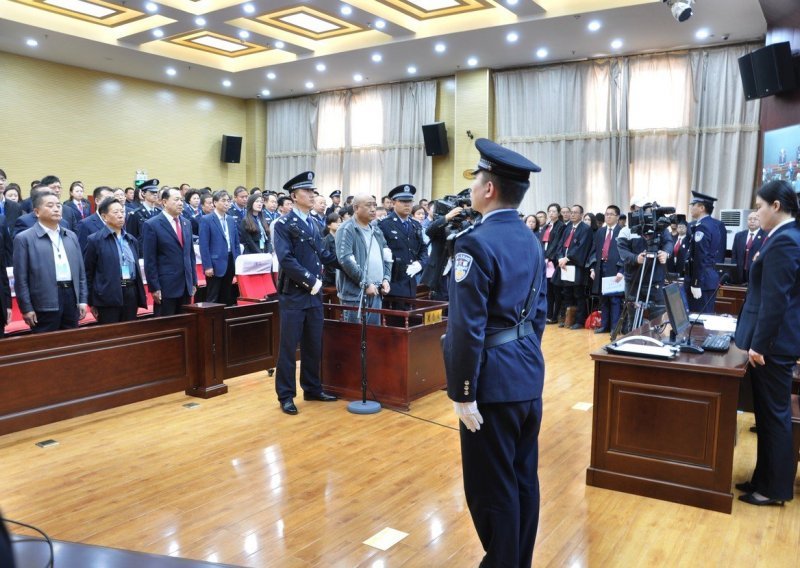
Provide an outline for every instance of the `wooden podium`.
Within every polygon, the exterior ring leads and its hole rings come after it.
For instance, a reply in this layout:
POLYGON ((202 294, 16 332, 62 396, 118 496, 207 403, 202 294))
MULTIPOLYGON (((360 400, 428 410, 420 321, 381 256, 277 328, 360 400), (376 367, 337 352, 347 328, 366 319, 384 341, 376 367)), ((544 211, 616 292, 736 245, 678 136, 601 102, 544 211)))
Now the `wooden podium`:
MULTIPOLYGON (((591 461, 586 477, 588 485, 625 492, 728 513, 732 510, 732 472, 739 384, 747 369, 747 354, 732 343, 727 353, 680 354, 675 360, 666 361, 610 354, 601 349, 591 354, 595 364, 591 461)), ((693 336, 696 342, 702 342, 706 330, 698 325, 693 336)))
MULTIPOLYGON (((370 309, 368 312, 381 314, 381 325, 367 325, 367 346, 368 400, 376 399, 385 406, 407 410, 413 400, 445 387, 446 382, 440 338, 446 331, 446 315, 448 303, 415 299, 404 300, 411 310, 370 309)), ((358 309, 336 304, 325 304, 321 374, 324 390, 348 399, 361 399, 361 323, 342 322, 343 311, 358 309)))

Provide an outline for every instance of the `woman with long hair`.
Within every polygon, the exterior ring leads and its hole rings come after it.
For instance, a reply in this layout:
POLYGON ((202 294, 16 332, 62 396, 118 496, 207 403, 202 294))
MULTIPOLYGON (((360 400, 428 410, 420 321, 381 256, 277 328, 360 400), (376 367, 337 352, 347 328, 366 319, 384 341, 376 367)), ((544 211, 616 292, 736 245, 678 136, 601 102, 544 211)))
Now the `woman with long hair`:
POLYGON ((254 193, 248 197, 246 204, 244 219, 239 223, 239 231, 240 241, 244 247, 244 254, 272 253, 272 246, 269 235, 269 225, 262 214, 264 203, 261 193, 254 193))
POLYGON ((561 288, 552 284, 552 276, 555 270, 555 262, 559 245, 565 225, 561 212, 561 206, 557 203, 551 203, 546 210, 548 219, 543 231, 539 233, 540 240, 545 251, 547 283, 547 323, 553 324, 558 322, 561 305, 561 288))

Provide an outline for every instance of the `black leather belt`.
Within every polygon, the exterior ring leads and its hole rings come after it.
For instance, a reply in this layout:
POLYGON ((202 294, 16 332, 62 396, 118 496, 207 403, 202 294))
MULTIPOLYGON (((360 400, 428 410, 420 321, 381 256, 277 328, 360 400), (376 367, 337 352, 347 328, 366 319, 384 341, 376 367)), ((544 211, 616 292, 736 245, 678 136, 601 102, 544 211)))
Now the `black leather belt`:
POLYGON ((485 337, 484 348, 488 349, 526 337, 534 333, 533 325, 531 321, 527 320, 521 324, 495 332, 485 337))
POLYGON ((120 284, 124 287, 131 286, 135 285, 136 280, 132 279, 122 279, 120 284))
POLYGON ((57 281, 57 287, 62 288, 73 288, 73 282, 71 281, 57 281))

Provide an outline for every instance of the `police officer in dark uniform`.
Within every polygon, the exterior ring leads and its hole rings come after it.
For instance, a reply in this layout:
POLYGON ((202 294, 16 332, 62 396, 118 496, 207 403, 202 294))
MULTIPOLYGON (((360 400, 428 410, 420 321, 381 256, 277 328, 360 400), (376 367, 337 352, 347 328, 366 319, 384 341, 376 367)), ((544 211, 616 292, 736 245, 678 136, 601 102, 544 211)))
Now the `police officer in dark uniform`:
POLYGON ((454 402, 455 411, 461 420, 460 433, 465 494, 473 522, 486 553, 481 566, 531 567, 539 514, 538 437, 541 422, 544 369, 541 341, 546 315, 546 276, 542 248, 535 236, 518 218, 517 208, 529 186, 529 174, 541 169, 524 157, 489 140, 480 138, 475 144, 481 156, 471 190, 472 208, 484 217, 456 238, 454 263, 449 288, 450 301, 448 325, 444 348, 448 395, 454 402))
POLYGON ((162 209, 157 206, 157 199, 160 181, 157 179, 151 179, 142 183, 139 189, 144 197, 144 199, 140 207, 131 213, 127 218, 125 228, 126 233, 138 240, 139 257, 143 257, 143 227, 145 222, 150 219, 161 213, 162 209))
POLYGON ((299 342, 301 353, 300 383, 304 393, 304 400, 335 401, 338 397, 325 393, 322 389, 320 373, 323 321, 323 310, 320 292, 322 285, 322 264, 339 268, 335 254, 326 250, 317 224, 309 215, 314 199, 314 173, 309 171, 297 175, 282 187, 289 191, 294 201, 294 209, 273 223, 274 247, 280 266, 278 283, 280 318, 280 343, 275 382, 277 396, 283 412, 292 415, 298 414, 298 410, 293 400, 296 395, 296 350, 299 342))
POLYGON ((330 214, 334 212, 341 202, 341 190, 336 190, 328 194, 332 202, 330 206, 326 209, 325 214, 326 217, 330 214))
POLYGON ((710 217, 716 198, 705 195, 696 191, 692 191, 693 198, 690 202, 690 214, 696 221, 693 227, 688 259, 687 278, 685 282, 690 311, 695 312, 714 313, 716 290, 719 284, 719 275, 715 269, 715 264, 720 262, 720 252, 724 260, 725 248, 723 237, 724 224, 720 230, 721 222, 710 217))
POLYGON ((410 216, 416 189, 413 185, 405 184, 396 187, 390 191, 388 195, 393 201, 394 210, 377 224, 386 238, 387 246, 391 249, 393 258, 392 271, 392 278, 390 285, 392 296, 416 298, 417 283, 416 276, 421 271, 427 260, 427 248, 423 239, 421 224, 410 216))

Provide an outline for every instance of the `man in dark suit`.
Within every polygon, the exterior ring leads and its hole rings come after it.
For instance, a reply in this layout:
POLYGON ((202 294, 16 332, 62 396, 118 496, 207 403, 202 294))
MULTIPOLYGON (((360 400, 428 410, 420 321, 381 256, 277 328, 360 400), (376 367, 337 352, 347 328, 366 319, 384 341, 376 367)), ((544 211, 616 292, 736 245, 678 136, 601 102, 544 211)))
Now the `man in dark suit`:
POLYGON ((341 190, 336 190, 328 194, 331 200, 331 204, 325 211, 325 216, 326 216, 336 211, 336 208, 340 205, 341 201, 341 190))
MULTIPOLYGON (((583 206, 575 204, 570 209, 570 222, 564 228, 556 257, 557 261, 553 282, 562 289, 563 304, 568 307, 575 306, 576 312, 575 323, 570 326, 571 329, 583 329, 587 315, 586 296, 586 287, 589 275, 587 265, 593 242, 593 233, 589 226, 582 222, 583 214, 583 206)), ((558 326, 563 327, 564 323, 558 326)))
POLYGON ((100 324, 130 321, 136 319, 139 306, 146 309, 147 305, 142 276, 138 261, 138 241, 124 232, 125 213, 124 206, 114 198, 100 201, 97 212, 104 222, 103 228, 94 232, 88 237, 84 255, 89 299, 93 313, 100 324))
POLYGON ((226 215, 232 203, 230 196, 226 191, 222 190, 213 193, 214 212, 199 219, 199 245, 202 264, 207 280, 206 301, 222 303, 226 305, 235 305, 236 301, 232 293, 232 282, 235 271, 235 261, 240 252, 239 232, 236 223, 231 215, 226 215))
MULTIPOLYGON (((82 217, 79 214, 75 209, 62 207, 62 220, 67 223, 67 228, 73 232, 77 232, 77 226, 82 217)), ((56 196, 61 199, 62 186, 59 178, 53 174, 42 177, 41 184, 49 187, 56 196)))
MULTIPOLYGON (((449 247, 447 238, 449 233, 448 228, 452 220, 463 213, 464 207, 454 207, 444 215, 439 215, 427 226, 426 233, 430 240, 431 251, 427 262, 423 270, 421 282, 429 287, 431 300, 448 301, 448 289, 449 275, 448 262, 452 269, 452 247, 449 247)), ((464 230, 471 222, 465 219, 463 223, 464 230)), ((430 206, 435 207, 435 203, 430 206)))
POLYGON ((677 234, 674 238, 674 243, 672 252, 669 257, 667 263, 667 271, 681 276, 685 276, 686 262, 690 246, 690 238, 688 234, 688 225, 686 219, 681 219, 677 221, 677 234))
POLYGON ((4 227, 0 225, 0 338, 4 336, 4 328, 9 322, 11 318, 12 300, 10 286, 7 271, 7 254, 5 254, 7 244, 10 239, 4 227))
POLYGON ((593 252, 594 262, 590 274, 592 281, 592 294, 599 296, 602 316, 601 325, 594 333, 607 333, 615 329, 621 314, 622 300, 624 292, 604 294, 602 287, 603 278, 614 277, 616 282, 621 282, 624 278, 624 266, 617 247, 617 238, 622 228, 617 224, 621 209, 615 205, 611 205, 606 208, 605 218, 606 226, 596 231, 593 240, 593 252))
POLYGON ((742 283, 747 284, 748 280, 749 271, 755 256, 759 251, 761 247, 765 233, 761 230, 757 212, 751 212, 747 218, 748 229, 735 233, 731 254, 732 263, 737 267, 736 274, 737 278, 735 283, 742 283))
MULTIPOLYGON (((35 225, 37 221, 36 215, 32 212, 28 213, 25 213, 17 217, 16 222, 12 225, 8 225, 12 238, 23 231, 35 225)), ((48 194, 52 194, 57 196, 49 186, 37 185, 31 189, 31 199, 33 200, 39 193, 48 194)), ((69 222, 62 217, 59 219, 59 225, 66 229, 70 228, 69 222)))
POLYGON ((417 282, 416 275, 421 272, 427 261, 427 248, 424 242, 421 224, 410 216, 416 189, 413 185, 403 184, 392 189, 388 194, 392 201, 394 210, 377 224, 383 233, 393 257, 392 272, 392 278, 390 285, 392 296, 411 298, 416 298, 417 282))
POLYGON ((32 227, 18 234, 14 241, 14 266, 15 288, 18 304, 24 319, 34 333, 73 328, 77 327, 79 320, 85 317, 88 295, 83 261, 76 234, 60 226, 62 206, 58 197, 50 193, 39 192, 31 201, 38 222, 32 227))
POLYGON ((126 223, 126 232, 138 240, 140 254, 144 254, 143 231, 143 227, 146 221, 160 214, 161 210, 158 198, 159 186, 159 179, 151 179, 142 183, 139 190, 144 198, 140 207, 128 215, 126 223))
POLYGON ((690 248, 690 272, 685 284, 690 311, 697 312, 714 313, 716 292, 719 282, 719 276, 714 265, 720 261, 720 251, 724 260, 725 244, 719 226, 720 222, 710 217, 716 198, 692 190, 693 198, 690 202, 690 214, 696 221, 693 231, 690 248))
POLYGON ((162 191, 161 198, 164 210, 147 220, 143 225, 142 236, 145 271, 148 286, 154 301, 154 315, 161 316, 174 315, 180 311, 181 306, 188 304, 196 291, 197 279, 195 268, 196 258, 192 242, 191 223, 181 215, 184 202, 177 188, 167 188, 162 191))
POLYGON ((319 293, 322 287, 322 264, 339 268, 336 256, 324 248, 321 236, 316 224, 309 216, 314 196, 314 172, 303 172, 287 182, 283 187, 290 192, 295 202, 295 208, 273 223, 274 247, 280 266, 278 285, 280 317, 280 344, 275 380, 275 386, 281 410, 288 415, 295 415, 299 412, 293 400, 296 395, 296 348, 300 344, 301 356, 300 384, 304 392, 304 400, 333 401, 338 397, 325 393, 322 389, 320 375, 323 317, 322 301, 319 293))
POLYGON ((113 192, 112 188, 105 186, 98 186, 93 192, 94 201, 97 208, 96 213, 85 218, 79 223, 77 232, 78 238, 82 251, 85 252, 89 236, 105 227, 105 224, 99 211, 99 206, 104 200, 113 196, 113 192))

